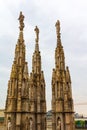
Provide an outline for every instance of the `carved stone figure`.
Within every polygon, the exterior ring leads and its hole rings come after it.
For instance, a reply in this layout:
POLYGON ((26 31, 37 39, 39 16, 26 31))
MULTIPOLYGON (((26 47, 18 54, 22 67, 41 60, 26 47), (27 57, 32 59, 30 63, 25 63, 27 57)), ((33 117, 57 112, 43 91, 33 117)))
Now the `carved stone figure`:
POLYGON ((8 122, 8 130, 11 130, 12 126, 10 119, 8 122))
POLYGON ((36 26, 34 30, 36 33, 36 41, 40 40, 39 39, 39 28, 36 26))
POLYGON ((30 130, 33 130, 33 122, 31 118, 29 122, 30 126, 30 130))
POLYGON ((23 23, 24 19, 24 16, 21 11, 18 19, 20 24, 20 26, 19 27, 22 32, 24 27, 24 21, 23 23))
POLYGON ((60 120, 58 120, 57 129, 57 130, 61 130, 61 124, 60 120))
POLYGON ((29 121, 28 117, 26 117, 25 124, 25 130, 29 130, 29 121))

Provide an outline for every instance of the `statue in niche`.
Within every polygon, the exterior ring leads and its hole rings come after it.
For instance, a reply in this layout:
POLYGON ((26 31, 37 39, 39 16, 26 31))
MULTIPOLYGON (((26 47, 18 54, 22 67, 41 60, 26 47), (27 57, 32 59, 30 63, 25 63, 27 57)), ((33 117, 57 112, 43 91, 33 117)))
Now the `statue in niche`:
POLYGON ((33 130, 33 121, 31 117, 29 121, 30 129, 28 130, 33 130))
POLYGON ((61 130, 61 121, 59 117, 58 116, 57 125, 57 130, 61 130))
POLYGON ((29 121, 28 117, 26 117, 25 124, 25 130, 29 130, 29 121))
POLYGON ((11 119, 9 117, 8 121, 8 125, 7 126, 8 130, 12 130, 12 128, 11 119))

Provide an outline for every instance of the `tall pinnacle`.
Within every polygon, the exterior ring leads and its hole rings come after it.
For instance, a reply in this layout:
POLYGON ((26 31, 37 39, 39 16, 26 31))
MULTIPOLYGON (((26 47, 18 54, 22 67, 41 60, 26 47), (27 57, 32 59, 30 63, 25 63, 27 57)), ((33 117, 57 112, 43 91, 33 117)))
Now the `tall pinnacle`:
MULTIPOLYGON (((24 17, 22 13, 21 11, 18 19, 19 21, 19 36, 15 49, 15 55, 14 60, 12 65, 12 69, 10 79, 8 83, 8 88, 6 104, 5 113, 6 125, 6 129, 20 130, 24 130, 28 128, 30 128, 25 124, 26 122, 26 118, 30 116, 29 113, 29 83, 28 66, 26 60, 25 53, 26 55, 25 45, 23 37, 24 21, 24 17), (11 125, 8 124, 10 123, 11 125)), ((28 122, 27 124, 29 124, 28 122)))
POLYGON ((55 68, 53 69, 52 78, 52 130, 75 130, 74 115, 73 105, 72 92, 71 83, 71 79, 68 67, 65 70, 65 60, 64 51, 61 40, 60 29, 60 24, 59 20, 58 20, 55 25, 56 26, 57 40, 57 47, 55 49, 55 68))
POLYGON ((21 32, 22 30, 23 32, 24 24, 24 16, 21 11, 18 19, 20 24, 19 28, 21 32))
POLYGON ((58 19, 55 25, 56 27, 57 39, 57 46, 60 45, 61 45, 61 41, 60 34, 60 21, 58 19))
POLYGON ((36 26, 34 30, 36 34, 36 40, 35 38, 36 43, 35 47, 35 51, 39 51, 39 47, 38 43, 39 39, 39 28, 36 26))

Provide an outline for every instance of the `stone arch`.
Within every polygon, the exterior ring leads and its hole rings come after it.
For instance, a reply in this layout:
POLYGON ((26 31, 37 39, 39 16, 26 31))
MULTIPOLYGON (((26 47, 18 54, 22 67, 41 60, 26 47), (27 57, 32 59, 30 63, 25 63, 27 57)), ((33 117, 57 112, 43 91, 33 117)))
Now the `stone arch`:
POLYGON ((59 116, 57 119, 57 130, 61 130, 61 118, 59 116))

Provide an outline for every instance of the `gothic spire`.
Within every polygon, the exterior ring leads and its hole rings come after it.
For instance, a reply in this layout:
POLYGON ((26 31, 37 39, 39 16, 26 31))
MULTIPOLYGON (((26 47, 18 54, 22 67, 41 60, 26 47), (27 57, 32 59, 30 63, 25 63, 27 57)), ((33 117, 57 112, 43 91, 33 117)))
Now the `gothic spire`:
POLYGON ((36 41, 35 47, 35 51, 38 52, 39 50, 39 44, 38 46, 39 38, 39 28, 36 26, 34 30, 36 34, 36 36, 35 43, 36 41))
POLYGON ((57 21, 55 27, 56 25, 57 41, 57 46, 55 50, 55 68, 53 69, 52 78, 52 130, 57 130, 58 128, 62 130, 74 130, 74 115, 72 94, 71 81, 70 75, 68 67, 65 70, 65 59, 63 47, 61 42, 60 33, 60 23, 61 22, 57 21), (72 123, 71 121, 72 119, 72 123), (68 121, 68 125, 67 123, 68 121), (62 125, 63 124, 65 125, 62 125))
POLYGON ((57 20, 56 24, 55 24, 57 36, 57 46, 61 45, 61 41, 60 30, 60 22, 61 21, 57 20))
POLYGON ((26 119, 28 115, 29 117, 29 106, 28 108, 29 104, 29 83, 28 66, 26 60, 25 53, 26 53, 24 41, 23 37, 24 21, 24 17, 21 11, 18 19, 20 24, 19 25, 19 36, 15 49, 15 55, 14 60, 12 66, 11 74, 10 79, 8 83, 8 88, 6 104, 5 112, 6 116, 5 114, 6 120, 6 130, 8 127, 8 118, 9 116, 11 122, 11 126, 10 130, 12 128, 13 130, 17 130, 19 129, 24 130, 26 128, 25 125, 26 119), (24 127, 21 127, 22 126, 24 127))
POLYGON ((29 86, 30 84, 29 89, 29 97, 30 103, 29 101, 30 106, 28 107, 30 107, 30 111, 33 123, 33 130, 46 130, 46 106, 45 91, 45 85, 44 72, 42 71, 41 64, 41 56, 39 48, 39 43, 38 45, 39 39, 39 28, 36 26, 34 30, 36 34, 35 41, 35 48, 32 58, 32 74, 31 72, 29 79, 30 77, 29 82, 30 83, 29 86))

